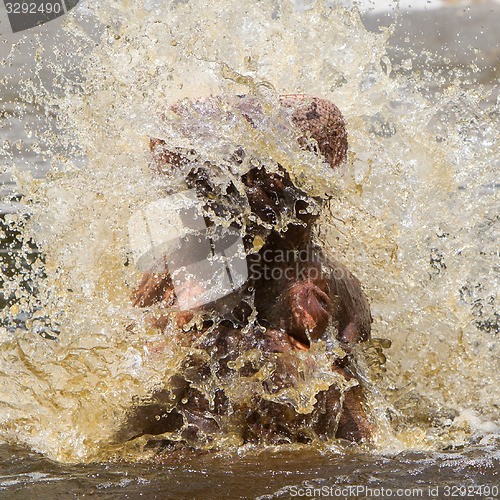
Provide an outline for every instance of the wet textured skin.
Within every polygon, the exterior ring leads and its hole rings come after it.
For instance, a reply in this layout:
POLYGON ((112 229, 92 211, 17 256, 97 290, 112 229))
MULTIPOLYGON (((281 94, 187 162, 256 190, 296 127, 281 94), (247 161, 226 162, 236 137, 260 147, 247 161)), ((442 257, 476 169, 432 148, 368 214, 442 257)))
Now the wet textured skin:
MULTIPOLYGON (((215 405, 210 405, 206 397, 197 387, 201 386, 200 376, 215 376, 220 382, 235 371, 227 365, 243 353, 255 348, 264 353, 290 353, 309 350, 312 342, 328 339, 333 327, 337 329, 339 341, 345 352, 345 357, 332 357, 332 369, 346 381, 358 378, 353 367, 351 351, 354 345, 370 339, 371 319, 369 305, 359 282, 345 266, 326 257, 322 249, 313 243, 313 226, 318 216, 314 209, 306 213, 306 208, 320 208, 323 200, 308 196, 294 185, 288 173, 282 167, 276 172, 269 172, 261 165, 241 176, 254 221, 247 226, 244 240, 247 250, 251 249, 256 235, 264 235, 264 243, 258 252, 250 253, 247 258, 251 278, 238 296, 239 303, 215 325, 208 319, 200 332, 194 327, 184 334, 196 340, 198 349, 207 353, 218 368, 214 374, 202 356, 193 355, 186 359, 180 373, 172 379, 168 390, 155 392, 148 402, 135 408, 120 432, 119 439, 130 439, 138 435, 179 431, 183 442, 195 447, 200 444, 201 435, 205 441, 224 432, 219 416, 231 412, 239 424, 241 442, 273 444, 311 441, 309 430, 321 439, 340 438, 356 442, 370 440, 372 430, 364 408, 363 388, 359 383, 342 394, 335 384, 317 394, 314 411, 309 414, 298 414, 291 405, 269 401, 256 394, 251 403, 238 406, 229 400, 222 389, 216 390, 215 405), (261 229, 277 222, 285 209, 294 212, 296 223, 290 223, 284 232, 261 229), (257 320, 250 318, 252 298, 257 312, 257 320), (277 270, 272 277, 264 276, 263 265, 267 271, 277 270), (294 258, 302 252, 306 259, 294 258), (291 258, 283 260, 284 251, 291 258)), ((298 139, 302 147, 316 150, 335 169, 344 161, 347 149, 347 137, 342 116, 334 104, 322 99, 300 95, 280 96, 280 105, 292 109, 291 121, 304 135, 298 139)), ((157 303, 167 307, 175 304, 175 293, 168 273, 159 275, 145 273, 133 296, 133 305, 147 308, 157 303)), ((151 138, 150 145, 156 170, 164 174, 188 161, 182 151, 168 151, 161 140, 151 138)), ((292 384, 294 366, 285 355, 279 358, 271 382, 276 391, 292 384)), ((200 195, 209 195, 211 188, 203 171, 211 165, 203 164, 188 174, 188 186, 196 188, 200 195)), ((176 312, 178 326, 185 329, 194 314, 189 311, 176 312)), ((244 99, 234 102, 250 123, 253 118, 244 99)), ((252 366, 244 366, 237 375, 251 377, 254 373, 252 366)), ((154 320, 157 327, 166 331, 167 319, 161 317, 154 320)))

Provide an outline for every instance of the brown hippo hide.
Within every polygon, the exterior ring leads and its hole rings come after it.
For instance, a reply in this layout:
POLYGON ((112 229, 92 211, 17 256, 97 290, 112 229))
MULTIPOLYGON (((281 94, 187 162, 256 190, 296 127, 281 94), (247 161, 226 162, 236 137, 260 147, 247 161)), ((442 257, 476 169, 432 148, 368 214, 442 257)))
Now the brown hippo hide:
MULTIPOLYGON (((245 223, 243 238, 248 257, 249 280, 232 298, 234 306, 222 313, 209 313, 211 305, 201 308, 206 311, 203 327, 190 326, 194 311, 175 312, 179 331, 169 331, 167 318, 161 316, 153 320, 169 340, 188 339, 194 347, 168 385, 134 407, 119 434, 120 439, 130 439, 139 435, 171 433, 169 439, 196 447, 203 446, 230 434, 239 443, 277 444, 341 438, 356 442, 370 439, 371 428, 364 410, 363 387, 354 367, 352 348, 357 342, 370 340, 371 320, 369 305, 358 280, 340 263, 327 258, 323 250, 314 243, 312 230, 324 200, 309 195, 295 186, 289 174, 280 166, 272 172, 263 165, 252 168, 242 175, 244 194, 231 184, 221 194, 210 180, 211 164, 192 160, 194 151, 168 150, 164 142, 158 139, 150 139, 154 171, 166 174, 177 168, 187 169, 186 184, 207 201, 207 209, 218 215, 233 214, 232 210, 245 196, 252 215, 245 223), (304 388, 304 380, 320 382, 323 373, 309 350, 320 344, 326 346, 331 379, 315 391, 315 401, 309 412, 298 412, 291 398, 277 397, 287 389, 304 388), (254 246, 257 236, 263 242, 259 249, 254 246), (280 225, 285 213, 287 218, 286 226, 280 225)), ((323 99, 293 95, 279 98, 283 108, 291 108, 291 123, 299 129, 298 140, 302 147, 317 150, 334 169, 340 166, 346 156, 347 142, 343 119, 335 105, 323 99)), ((164 274, 145 274, 133 295, 133 304, 138 307, 149 307, 160 303, 165 306, 175 305, 176 297, 167 269, 164 274)), ((253 126, 258 127, 258 103, 255 99, 235 98, 233 105, 253 126)), ((170 109, 182 117, 186 109, 179 103, 170 109)), ((210 107, 213 97, 196 105, 210 107)), ((233 163, 242 161, 237 150, 232 158, 233 163)), ((235 227, 242 228, 234 218, 235 227)))

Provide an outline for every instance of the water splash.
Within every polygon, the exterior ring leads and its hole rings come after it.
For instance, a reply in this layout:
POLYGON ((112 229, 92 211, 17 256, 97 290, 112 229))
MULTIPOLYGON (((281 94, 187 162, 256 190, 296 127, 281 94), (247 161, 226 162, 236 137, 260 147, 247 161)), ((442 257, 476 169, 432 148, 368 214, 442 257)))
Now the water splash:
MULTIPOLYGON (((211 161, 223 160, 230 146, 242 145, 261 161, 280 161, 311 193, 335 193, 317 231, 319 241, 359 277, 372 304, 374 336, 392 340, 384 375, 379 374, 380 351, 373 346, 361 357, 365 375, 372 388, 372 411, 379 425, 377 449, 437 448, 498 435, 498 246, 498 132, 495 126, 496 109, 484 89, 464 90, 459 81, 431 98, 418 90, 422 82, 417 74, 394 74, 386 54, 388 32, 367 32, 356 11, 319 3, 300 13, 290 4, 268 0, 242 7, 241 2, 190 2, 88 2, 67 20, 70 54, 58 47, 47 60, 42 46, 37 53, 38 72, 53 72, 50 88, 39 79, 23 82, 22 100, 44 108, 47 119, 35 129, 37 150, 46 155, 51 166, 45 178, 38 179, 18 169, 11 144, 3 145, 25 207, 22 213, 3 217, 9 231, 23 224, 17 260, 22 273, 2 271, 3 293, 9 303, 2 311, 1 435, 4 440, 28 445, 60 461, 85 461, 122 454, 136 459, 144 454, 142 437, 127 447, 110 443, 133 398, 144 397, 171 378, 189 348, 169 342, 149 324, 145 313, 131 305, 130 296, 140 274, 130 263, 128 224, 130 216, 180 179, 157 179, 151 174, 147 138, 155 135, 175 147, 192 148, 211 161), (258 94, 270 116, 277 107, 278 94, 305 93, 330 99, 340 107, 348 123, 350 154, 342 173, 327 173, 315 157, 290 141, 263 141, 261 137, 245 137, 242 130, 207 120, 207 137, 224 137, 225 142, 202 140, 166 126, 161 114, 180 99, 212 95, 258 94), (20 256, 32 254, 34 240, 43 257, 25 266, 20 256), (20 325, 19 313, 25 312, 26 322, 20 325), (409 383, 416 387, 404 394, 409 383)), ((276 128, 270 136, 283 137, 283 131, 276 128)))

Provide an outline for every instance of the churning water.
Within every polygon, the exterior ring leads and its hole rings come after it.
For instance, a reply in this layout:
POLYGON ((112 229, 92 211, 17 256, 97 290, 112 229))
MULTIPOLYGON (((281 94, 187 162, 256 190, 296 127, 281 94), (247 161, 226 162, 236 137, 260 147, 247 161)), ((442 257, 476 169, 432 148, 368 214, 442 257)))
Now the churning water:
MULTIPOLYGON (((2 63, 2 227, 0 319, 0 439, 3 443, 1 488, 13 495, 99 491, 122 495, 148 492, 166 497, 294 495, 293 485, 311 486, 358 485, 430 485, 498 485, 499 401, 499 215, 498 186, 500 159, 495 67, 483 81, 477 63, 454 69, 437 54, 387 53, 391 27, 374 33, 366 29, 356 9, 318 2, 297 9, 289 2, 87 0, 65 19, 64 31, 56 37, 31 36, 15 45, 2 63), (124 443, 114 439, 135 397, 144 397, 171 377, 189 348, 173 342, 151 327, 144 310, 133 307, 130 297, 141 276, 131 260, 129 218, 180 182, 175 176, 159 179, 151 174, 148 141, 151 136, 162 138, 169 146, 193 149, 214 163, 227 164, 228 153, 243 148, 248 158, 267 164, 281 163, 307 193, 333 195, 319 225, 316 239, 361 280, 372 307, 374 337, 392 340, 384 370, 370 345, 358 353, 369 394, 369 404, 376 431, 373 445, 357 451, 333 441, 315 450, 297 446, 278 450, 240 449, 235 435, 222 436, 211 455, 158 462, 143 437, 124 443), (311 153, 301 150, 275 116, 279 94, 300 93, 323 97, 337 103, 347 121, 350 156, 340 172, 331 172, 311 153), (207 115, 201 123, 164 122, 161 114, 181 99, 212 95, 231 96, 249 94, 260 100, 268 120, 266 134, 251 133, 240 123, 207 115), (30 56, 31 72, 15 66, 17 50, 30 56), (232 470, 240 479, 228 479, 225 470, 232 470), (104 468, 91 463, 116 460, 104 468), (454 480, 447 471, 452 467, 460 474, 454 480), (68 465, 55 464, 34 453, 68 465)), ((496 496, 484 490, 476 496, 496 496)))

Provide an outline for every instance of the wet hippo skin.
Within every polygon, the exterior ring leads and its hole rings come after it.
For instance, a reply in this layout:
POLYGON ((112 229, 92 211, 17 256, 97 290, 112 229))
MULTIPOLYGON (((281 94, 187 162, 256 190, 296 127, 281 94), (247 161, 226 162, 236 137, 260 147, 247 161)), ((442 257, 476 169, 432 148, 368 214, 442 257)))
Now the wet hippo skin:
MULTIPOLYGON (((340 438, 355 442, 368 441, 373 432, 365 411, 363 387, 354 367, 352 350, 356 344, 370 339, 371 321, 370 308, 359 282, 345 266, 329 258, 313 240, 313 228, 324 200, 309 195, 295 186, 288 172, 280 166, 272 171, 260 164, 241 176, 252 217, 245 226, 244 243, 247 251, 248 281, 236 296, 236 303, 215 319, 207 315, 202 326, 190 326, 194 311, 175 312, 180 336, 196 341, 196 348, 186 358, 166 388, 155 392, 148 400, 139 402, 131 411, 119 434, 119 439, 131 439, 139 435, 173 433, 169 439, 195 447, 206 445, 229 432, 236 436, 238 443, 277 444, 340 438), (330 340, 333 334, 341 348, 331 355, 331 370, 338 375, 340 383, 331 383, 328 388, 318 391, 313 411, 299 414, 293 404, 268 396, 293 387, 302 376, 296 358, 299 352, 305 353, 317 342, 330 340), (264 391, 240 399, 225 388, 243 380, 253 380, 267 362, 273 362, 272 374, 263 383, 264 391), (247 352, 261 352, 258 362, 234 363, 247 352), (286 227, 276 225, 285 212, 290 215, 286 227), (254 249, 257 236, 262 243, 259 249, 254 249)), ((333 168, 339 168, 346 156, 347 137, 341 112, 330 101, 301 95, 280 96, 280 105, 291 110, 291 123, 297 128, 300 147, 315 150, 333 168)), ((175 305, 176 297, 169 273, 159 274, 145 273, 132 298, 134 306, 146 308, 160 303, 166 307, 175 305)), ((205 161, 193 165, 186 177, 188 187, 196 189, 216 213, 225 213, 224 200, 237 200, 241 193, 229 186, 223 197, 215 196, 208 170, 213 167, 205 161)), ((163 174, 189 164, 186 151, 167 149, 163 140, 150 139, 154 170, 163 174)), ((259 105, 242 98, 232 103, 251 124, 254 115, 246 110, 259 105)), ((174 336, 166 318, 161 316, 152 321, 167 337, 174 336)), ((182 116, 182 107, 172 107, 182 116)), ((232 160, 239 162, 237 151, 232 160)))

